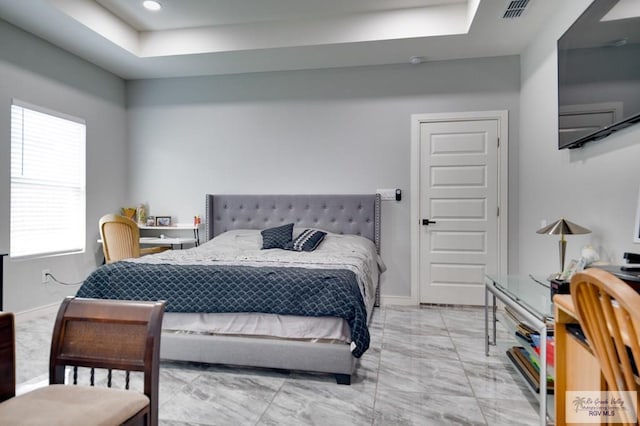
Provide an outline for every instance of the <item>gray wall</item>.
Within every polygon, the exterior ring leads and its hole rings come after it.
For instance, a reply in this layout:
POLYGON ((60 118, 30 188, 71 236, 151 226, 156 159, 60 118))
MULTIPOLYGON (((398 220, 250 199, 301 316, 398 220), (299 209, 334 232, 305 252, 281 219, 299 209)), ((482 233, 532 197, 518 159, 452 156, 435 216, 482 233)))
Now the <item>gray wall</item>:
POLYGON ((96 224, 99 217, 124 205, 147 201, 154 215, 173 215, 176 220, 188 223, 195 214, 204 214, 204 194, 208 192, 283 193, 350 193, 397 187, 404 189, 403 202, 383 202, 383 255, 389 269, 384 278, 383 295, 409 296, 409 174, 410 114, 421 113, 507 109, 510 113, 509 180, 509 271, 551 273, 557 269, 557 238, 535 234, 543 219, 549 221, 562 215, 595 231, 587 236, 569 237, 569 258, 578 256, 581 246, 591 242, 606 260, 620 261, 622 251, 640 251, 631 240, 640 180, 636 165, 640 156, 640 125, 574 151, 557 151, 556 40, 587 6, 590 0, 567 1, 522 56, 428 63, 414 67, 409 65, 177 79, 132 81, 127 84, 98 68, 0 21, 0 129, 0 210, 0 252, 9 250, 9 111, 12 97, 85 118, 88 124, 87 171, 87 253, 25 261, 5 260, 5 308, 19 312, 59 301, 65 295, 74 293, 76 289, 40 284, 40 269, 47 268, 63 281, 79 281, 97 265, 98 253, 96 224))
POLYGON ((382 295, 410 296, 409 241, 410 115, 418 113, 494 110, 510 110, 511 143, 517 146, 518 120, 519 63, 517 56, 427 63, 417 66, 406 65, 209 77, 134 81, 128 83, 129 133, 131 168, 130 203, 148 202, 151 215, 171 215, 180 222, 190 222, 194 214, 204 214, 204 193, 372 193, 378 188, 402 188, 403 202, 383 201, 382 255, 389 269, 383 276, 382 295))
POLYGON ((124 202, 127 189, 125 84, 122 80, 105 71, 18 29, 0 19, 0 130, 0 203, 0 252, 7 253, 9 248, 10 186, 10 108, 13 98, 86 119, 87 126, 87 252, 82 254, 54 256, 28 260, 12 260, 5 258, 4 309, 14 311, 24 311, 61 301, 64 296, 74 294, 77 288, 41 283, 40 272, 45 267, 60 280, 67 282, 81 281, 96 265, 98 247, 96 243, 98 237, 97 220, 103 213, 113 211, 124 202))
POLYGON ((632 236, 640 183, 639 163, 640 157, 640 125, 633 126, 602 140, 588 143, 582 149, 557 151, 557 76, 556 41, 589 4, 591 0, 577 0, 564 3, 556 15, 521 57, 522 83, 520 98, 521 115, 519 160, 517 164, 519 185, 518 197, 509 201, 518 208, 510 210, 518 230, 510 235, 511 246, 517 245, 518 253, 510 261, 512 272, 528 273, 533 272, 550 273, 559 270, 557 237, 535 234, 542 220, 550 221, 562 216, 592 230, 593 234, 567 237, 568 245, 567 259, 578 258, 583 245, 591 244, 599 251, 602 259, 621 264, 623 251, 640 252, 640 245, 632 243, 632 236))

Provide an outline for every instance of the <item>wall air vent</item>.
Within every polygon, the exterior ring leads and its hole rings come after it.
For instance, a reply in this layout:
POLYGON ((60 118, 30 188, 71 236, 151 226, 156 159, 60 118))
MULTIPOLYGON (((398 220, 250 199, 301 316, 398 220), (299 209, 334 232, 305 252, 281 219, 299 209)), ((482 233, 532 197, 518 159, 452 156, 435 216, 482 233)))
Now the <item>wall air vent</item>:
POLYGON ((521 17, 525 10, 530 0, 514 0, 509 2, 509 4, 502 17, 502 18, 506 19, 517 18, 521 17))

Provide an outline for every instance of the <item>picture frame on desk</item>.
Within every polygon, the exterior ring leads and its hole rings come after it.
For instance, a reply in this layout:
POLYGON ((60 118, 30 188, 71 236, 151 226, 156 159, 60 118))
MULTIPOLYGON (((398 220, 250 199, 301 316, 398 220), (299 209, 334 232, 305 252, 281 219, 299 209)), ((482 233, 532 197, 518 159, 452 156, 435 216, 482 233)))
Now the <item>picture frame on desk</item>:
POLYGON ((147 217, 146 226, 156 226, 156 221, 155 216, 149 216, 147 217))
POLYGON ((573 276, 576 273, 584 270, 585 264, 585 258, 580 258, 579 260, 573 259, 570 261, 558 279, 561 281, 570 281, 573 276))
POLYGON ((171 216, 156 216, 155 219, 155 226, 161 226, 166 227, 171 226, 171 216))

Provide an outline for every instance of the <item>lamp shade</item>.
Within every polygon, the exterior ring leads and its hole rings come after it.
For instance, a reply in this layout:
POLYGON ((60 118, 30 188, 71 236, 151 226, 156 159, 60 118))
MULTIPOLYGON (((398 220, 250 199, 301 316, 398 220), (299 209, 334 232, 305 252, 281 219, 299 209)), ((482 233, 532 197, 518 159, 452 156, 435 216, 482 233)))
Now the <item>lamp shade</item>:
POLYGON ((536 231, 539 234, 556 235, 560 235, 559 247, 560 272, 557 276, 559 278, 564 270, 565 263, 566 245, 565 235, 582 234, 587 234, 591 232, 590 230, 567 220, 563 217, 536 231))
POLYGON ((587 234, 592 232, 590 230, 567 220, 563 216, 561 218, 546 226, 536 231, 538 234, 557 235, 587 234))

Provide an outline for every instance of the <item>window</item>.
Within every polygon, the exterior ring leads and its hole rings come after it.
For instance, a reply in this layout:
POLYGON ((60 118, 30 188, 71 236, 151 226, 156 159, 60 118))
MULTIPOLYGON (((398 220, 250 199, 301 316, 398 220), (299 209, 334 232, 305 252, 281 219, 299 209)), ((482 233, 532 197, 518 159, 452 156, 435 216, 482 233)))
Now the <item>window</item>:
POLYGON ((50 111, 14 100, 11 109, 11 191, 10 222, 10 257, 17 257, 55 254, 81 251, 85 250, 85 148, 86 126, 83 120, 50 111))

